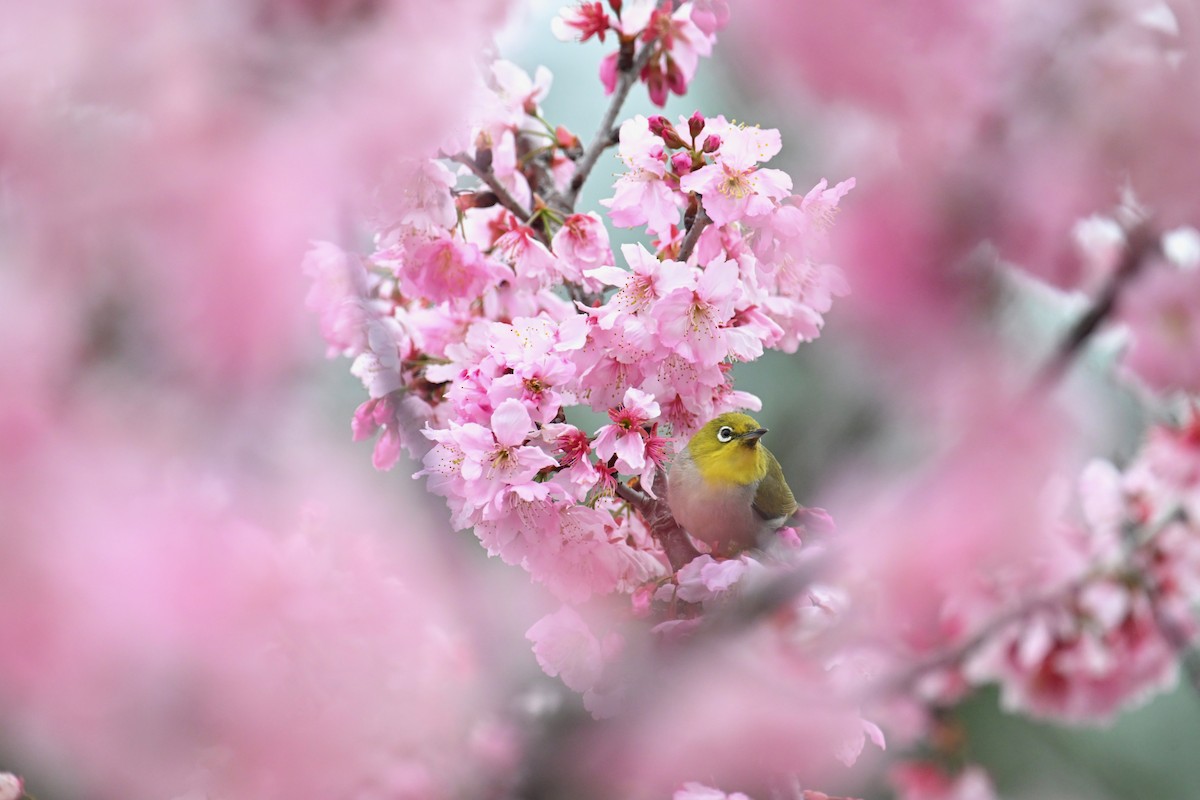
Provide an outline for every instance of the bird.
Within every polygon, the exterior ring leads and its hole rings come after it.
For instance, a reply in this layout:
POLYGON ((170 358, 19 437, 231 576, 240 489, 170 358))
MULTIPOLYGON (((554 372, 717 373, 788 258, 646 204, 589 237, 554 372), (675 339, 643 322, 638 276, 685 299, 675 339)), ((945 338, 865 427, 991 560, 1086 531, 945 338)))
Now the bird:
POLYGON ((768 431, 750 416, 740 413, 723 413, 703 425, 676 456, 668 473, 667 501, 675 521, 694 538, 708 545, 713 556, 729 557, 759 545, 763 536, 784 526, 799 508, 776 457, 759 441, 768 431))

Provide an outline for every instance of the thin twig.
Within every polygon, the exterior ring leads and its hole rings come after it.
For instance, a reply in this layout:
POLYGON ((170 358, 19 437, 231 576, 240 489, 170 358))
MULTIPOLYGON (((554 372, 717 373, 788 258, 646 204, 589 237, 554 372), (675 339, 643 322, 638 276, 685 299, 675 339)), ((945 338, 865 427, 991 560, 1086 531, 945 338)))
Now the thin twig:
POLYGON ((641 50, 631 64, 629 69, 621 72, 608 107, 602 119, 598 131, 577 165, 575 174, 565 195, 566 211, 573 211, 582 187, 604 151, 613 144, 615 121, 632 87, 641 71, 648 64, 658 42, 653 41, 644 44, 641 50))
POLYGON ((1159 238, 1148 224, 1142 223, 1130 230, 1127 237, 1127 243, 1122 259, 1088 310, 1080 317, 1063 338, 1050 359, 1039 371, 1033 385, 1033 393, 1039 393, 1052 387, 1061 380, 1076 357, 1100 326, 1114 311, 1121 291, 1141 270, 1145 264, 1159 252, 1159 238))
MULTIPOLYGON (((452 161, 464 165, 494 193, 501 205, 512 213, 524 224, 529 224, 532 217, 531 212, 523 208, 507 189, 499 181, 492 170, 483 170, 472 159, 463 152, 449 157, 452 161)), ((535 229, 541 239, 547 243, 545 232, 535 229)))
POLYGON ((685 262, 693 252, 704 229, 711 221, 702 206, 697 213, 681 245, 677 258, 678 261, 685 262))

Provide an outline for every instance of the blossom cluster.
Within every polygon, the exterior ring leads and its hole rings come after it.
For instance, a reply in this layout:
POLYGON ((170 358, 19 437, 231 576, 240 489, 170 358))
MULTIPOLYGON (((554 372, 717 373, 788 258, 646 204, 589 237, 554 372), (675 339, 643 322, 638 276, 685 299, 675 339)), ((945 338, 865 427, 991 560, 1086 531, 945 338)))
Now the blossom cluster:
MULTIPOLYGON (((795 194, 789 175, 765 165, 783 148, 779 131, 737 124, 721 116, 632 116, 612 132, 623 168, 600 212, 574 210, 573 193, 591 167, 577 136, 544 120, 540 105, 552 81, 544 68, 532 75, 499 59, 482 76, 487 88, 468 133, 435 157, 413 160, 398 169, 403 189, 384 188, 371 248, 356 252, 327 242, 314 245, 304 263, 313 285, 309 297, 331 355, 348 356, 368 395, 351 421, 355 439, 376 438, 373 462, 382 470, 396 465, 403 449, 422 461, 419 473, 429 491, 446 499, 455 528, 472 529, 489 554, 524 569, 564 604, 527 631, 539 665, 573 689, 596 716, 617 713, 627 688, 618 671, 629 618, 652 616, 663 639, 685 634, 701 611, 765 568, 752 556, 719 562, 706 554, 686 565, 673 558, 628 492, 662 503, 662 476, 677 441, 720 412, 761 407, 759 399, 734 387, 732 367, 774 349, 789 352, 818 337, 835 298, 847 292, 841 271, 826 260, 826 235, 853 179, 795 194), (608 622, 593 607, 602 596, 624 594, 624 619, 608 622), (609 226, 643 231, 642 241, 612 248, 609 226), (585 427, 583 409, 606 416, 607 424, 585 427)), ((654 4, 621 3, 618 22, 608 23, 598 3, 582 5, 562 18, 601 37, 610 23, 626 43, 640 38, 652 97, 665 85, 681 93, 695 68, 695 52, 707 52, 719 4, 684 3, 668 14, 654 4)), ((826 729, 839 732, 820 748, 834 761, 853 763, 869 738, 882 745, 882 733, 851 709, 844 719, 829 712, 826 729)))
POLYGON ((611 31, 621 47, 601 60, 600 77, 607 94, 613 94, 619 78, 621 59, 632 60, 632 46, 639 40, 644 43, 637 78, 646 84, 652 103, 664 106, 670 93, 684 95, 695 74, 701 57, 710 55, 716 39, 715 33, 729 21, 729 10, 726 0, 691 0, 678 5, 652 0, 609 0, 608 4, 613 13, 611 17, 601 1, 581 2, 572 7, 564 7, 553 21, 553 31, 560 40, 585 41, 593 36, 602 42, 611 31))
POLYGON ((1011 709, 1072 722, 1104 721, 1174 684, 1177 678, 1179 653, 1193 642, 1199 630, 1193 611, 1200 603, 1200 410, 1193 407, 1182 425, 1152 427, 1142 448, 1122 471, 1106 460, 1089 463, 1080 480, 1082 521, 1061 530, 1065 579, 1058 594, 993 635, 965 664, 966 675, 972 682, 995 681, 1001 686, 1003 703, 1011 709))
POLYGON ((392 208, 393 220, 377 232, 371 253, 351 253, 326 242, 313 247, 305 266, 314 281, 310 298, 331 351, 349 356, 370 397, 353 416, 356 439, 378 434, 374 462, 380 469, 395 465, 403 446, 422 457, 429 490, 446 498, 456 527, 473 528, 490 553, 522 567, 567 603, 637 587, 666 576, 670 566, 641 520, 612 495, 618 483, 634 475, 648 494, 670 454, 671 442, 722 411, 761 406, 756 397, 734 389, 729 367, 775 348, 790 351, 817 336, 834 297, 846 290, 838 269, 821 261, 821 239, 851 180, 830 189, 823 181, 805 195, 793 195, 787 174, 758 166, 780 152, 780 133, 696 115, 673 124, 662 117, 635 117, 620 126, 619 152, 627 167, 606 204, 611 225, 645 228, 654 243, 623 245, 617 258, 600 214, 570 212, 540 198, 568 191, 573 135, 542 122, 538 104, 550 81, 543 70, 535 80, 510 63, 499 61, 488 72, 493 91, 468 137, 469 148, 451 159, 415 161, 405 172, 409 190, 392 208), (611 423, 589 432, 568 421, 577 405, 607 414, 611 423), (460 189, 464 173, 484 183, 460 189))

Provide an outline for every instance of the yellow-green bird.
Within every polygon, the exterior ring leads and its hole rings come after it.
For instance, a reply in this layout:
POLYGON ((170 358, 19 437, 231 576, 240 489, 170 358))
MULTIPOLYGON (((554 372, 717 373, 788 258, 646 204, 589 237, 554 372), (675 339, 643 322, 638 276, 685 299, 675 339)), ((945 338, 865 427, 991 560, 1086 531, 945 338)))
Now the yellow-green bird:
POLYGON ((747 414, 725 413, 711 420, 695 433, 675 458, 668 476, 668 503, 676 522, 695 538, 708 544, 716 555, 730 556, 742 550, 758 545, 763 536, 783 526, 798 508, 778 461, 759 439, 768 432, 747 414))

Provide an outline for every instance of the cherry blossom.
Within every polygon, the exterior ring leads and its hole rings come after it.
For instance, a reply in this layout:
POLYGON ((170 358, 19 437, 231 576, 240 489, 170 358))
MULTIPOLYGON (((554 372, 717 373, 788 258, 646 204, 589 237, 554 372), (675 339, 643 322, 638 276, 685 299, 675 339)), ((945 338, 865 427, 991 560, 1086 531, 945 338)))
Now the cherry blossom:
POLYGON ((602 43, 612 23, 601 2, 579 2, 575 7, 564 7, 552 22, 552 29, 556 37, 563 41, 585 41, 594 35, 602 43))
POLYGON ((775 202, 789 194, 792 187, 791 178, 779 170, 757 167, 778 153, 781 147, 779 132, 726 124, 722 118, 714 123, 718 128, 721 141, 714 161, 680 178, 680 189, 701 194, 705 211, 716 224, 723 225, 751 216, 758 216, 770 212, 775 202))

